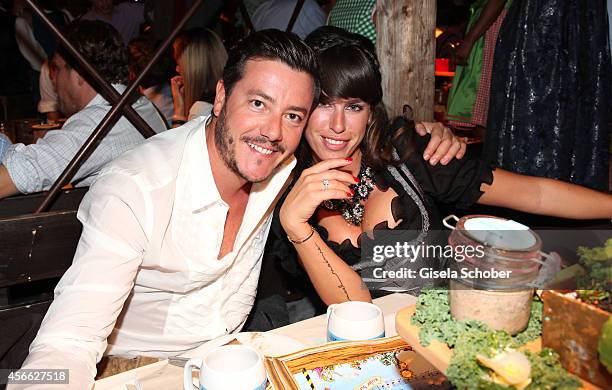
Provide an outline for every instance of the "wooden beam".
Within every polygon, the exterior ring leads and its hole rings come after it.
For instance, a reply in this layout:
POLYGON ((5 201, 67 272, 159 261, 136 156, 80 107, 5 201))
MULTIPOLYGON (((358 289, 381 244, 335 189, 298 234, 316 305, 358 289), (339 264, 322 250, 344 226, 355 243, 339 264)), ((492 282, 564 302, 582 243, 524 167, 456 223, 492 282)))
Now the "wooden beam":
POLYGON ((384 102, 391 117, 402 114, 403 104, 408 104, 412 107, 415 120, 428 121, 433 120, 434 98, 435 23, 436 17, 436 0, 379 0, 376 9, 377 41, 377 49, 382 71, 384 102))

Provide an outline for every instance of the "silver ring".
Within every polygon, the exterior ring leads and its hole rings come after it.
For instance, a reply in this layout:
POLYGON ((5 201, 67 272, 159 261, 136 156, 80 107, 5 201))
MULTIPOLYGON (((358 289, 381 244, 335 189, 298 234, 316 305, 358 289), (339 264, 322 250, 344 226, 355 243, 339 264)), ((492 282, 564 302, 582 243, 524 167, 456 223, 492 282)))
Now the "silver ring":
POLYGON ((330 183, 328 179, 324 179, 323 181, 322 179, 322 185, 323 183, 324 190, 328 190, 330 185, 330 183))

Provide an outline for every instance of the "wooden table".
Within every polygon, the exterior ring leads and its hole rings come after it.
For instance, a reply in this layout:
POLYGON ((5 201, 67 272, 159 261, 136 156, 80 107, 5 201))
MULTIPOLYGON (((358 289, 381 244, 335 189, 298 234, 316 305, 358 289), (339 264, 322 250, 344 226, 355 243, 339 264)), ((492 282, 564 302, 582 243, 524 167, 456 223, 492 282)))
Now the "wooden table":
POLYGON ((47 131, 60 129, 62 125, 61 123, 49 124, 41 123, 40 119, 36 118, 25 118, 23 119, 18 119, 12 120, 5 124, 7 134, 11 140, 15 143, 31 144, 36 143, 37 140, 45 135, 47 131))
MULTIPOLYGON (((99 380, 94 385, 94 390, 134 390, 138 389, 145 390, 151 389, 178 390, 183 390, 183 368, 169 364, 168 359, 159 362, 99 380)), ((326 342, 326 315, 316 317, 269 331, 272 333, 290 337, 303 343, 308 347, 316 346, 326 342)), ((405 307, 416 304, 416 297, 405 294, 393 294, 373 300, 382 309, 385 319, 386 336, 393 336, 397 335, 395 328, 395 314, 405 307)))

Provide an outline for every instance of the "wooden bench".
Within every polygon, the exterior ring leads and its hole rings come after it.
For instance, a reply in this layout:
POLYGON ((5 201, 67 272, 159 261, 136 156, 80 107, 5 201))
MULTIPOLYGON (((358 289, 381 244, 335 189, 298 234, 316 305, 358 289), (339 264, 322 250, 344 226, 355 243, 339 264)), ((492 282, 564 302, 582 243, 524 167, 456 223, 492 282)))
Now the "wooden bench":
POLYGON ((78 206, 87 189, 64 191, 48 213, 30 214, 42 200, 45 194, 37 194, 8 198, 0 201, 0 326, 3 330, 3 335, 0 339, 0 368, 19 368, 28 353, 28 349, 53 298, 53 290, 58 280, 71 264, 81 232, 82 227, 76 216, 78 206))

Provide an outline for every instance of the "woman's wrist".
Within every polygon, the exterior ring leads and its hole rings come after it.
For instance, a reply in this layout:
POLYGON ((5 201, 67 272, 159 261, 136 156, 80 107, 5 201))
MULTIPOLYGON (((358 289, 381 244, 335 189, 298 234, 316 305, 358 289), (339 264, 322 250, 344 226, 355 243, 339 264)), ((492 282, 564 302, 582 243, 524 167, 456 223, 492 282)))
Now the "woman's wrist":
POLYGON ((315 229, 308 223, 301 223, 294 226, 283 226, 288 238, 292 242, 301 241, 312 233, 315 229))
POLYGON ((309 223, 308 225, 310 229, 309 233, 303 236, 295 236, 287 235, 288 240, 293 244, 296 245, 302 244, 311 239, 315 233, 315 229, 309 223))

